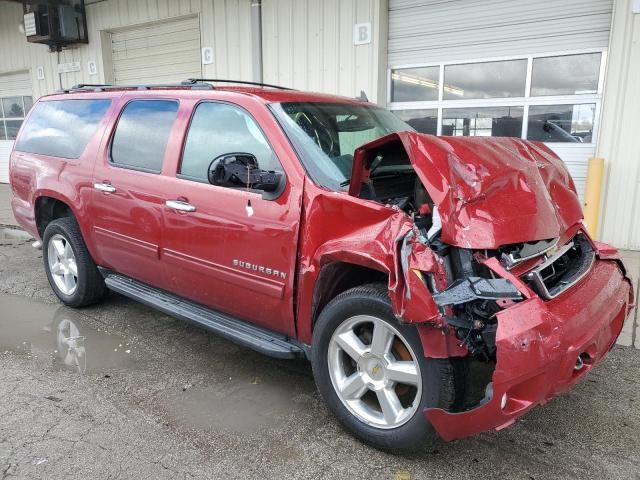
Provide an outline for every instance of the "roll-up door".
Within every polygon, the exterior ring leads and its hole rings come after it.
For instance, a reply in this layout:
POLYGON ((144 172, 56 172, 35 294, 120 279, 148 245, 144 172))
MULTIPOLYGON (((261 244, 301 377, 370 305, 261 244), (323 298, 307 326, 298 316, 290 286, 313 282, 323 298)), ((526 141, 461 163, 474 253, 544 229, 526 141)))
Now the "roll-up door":
POLYGON ((398 65, 527 54, 606 47, 608 43, 613 4, 613 0, 540 0, 533 2, 526 0, 429 0, 425 1, 409 0, 389 0, 389 41, 388 52, 390 65, 398 65))
POLYGON ((111 33, 112 51, 113 79, 116 84, 147 84, 176 82, 189 78, 201 78, 200 33, 198 17, 189 17, 115 31, 111 33))
POLYGON ((419 130, 444 135, 484 135, 521 137, 545 142, 565 161, 581 195, 584 191, 587 160, 596 153, 603 83, 614 0, 541 0, 534 2, 525 0, 389 0, 389 25, 388 54, 390 87, 388 100, 390 108, 419 130))
POLYGON ((23 120, 25 114, 31 106, 32 102, 32 90, 31 77, 28 71, 8 74, 0 74, 0 183, 8 183, 8 166, 9 156, 18 130, 23 120))

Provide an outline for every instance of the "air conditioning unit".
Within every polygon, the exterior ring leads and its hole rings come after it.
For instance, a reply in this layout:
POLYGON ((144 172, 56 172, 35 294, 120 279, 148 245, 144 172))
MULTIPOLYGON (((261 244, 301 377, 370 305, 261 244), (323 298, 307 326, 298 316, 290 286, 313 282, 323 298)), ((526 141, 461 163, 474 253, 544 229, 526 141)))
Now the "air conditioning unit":
POLYGON ((63 48, 81 43, 88 43, 85 8, 83 0, 76 1, 32 0, 23 2, 25 34, 28 42, 48 45, 51 51, 59 51, 63 48))

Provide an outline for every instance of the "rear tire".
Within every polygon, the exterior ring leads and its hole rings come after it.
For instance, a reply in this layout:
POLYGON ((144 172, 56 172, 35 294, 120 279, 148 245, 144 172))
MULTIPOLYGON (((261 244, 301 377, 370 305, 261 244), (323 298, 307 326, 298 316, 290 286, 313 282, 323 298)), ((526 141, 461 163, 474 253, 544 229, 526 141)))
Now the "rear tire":
POLYGON ((53 291, 64 304, 76 308, 90 305, 104 298, 107 292, 104 281, 91 257, 84 242, 79 226, 73 217, 65 217, 54 220, 47 225, 43 237, 43 257, 46 274, 53 291))
POLYGON ((322 311, 314 328, 311 361, 316 385, 327 405, 344 427, 361 440, 376 448, 392 452, 422 451, 438 442, 439 437, 424 415, 423 410, 430 407, 457 409, 462 405, 466 384, 467 361, 459 358, 441 359, 425 358, 416 327, 397 322, 392 310, 385 285, 373 284, 353 288, 337 296, 322 311), (388 416, 383 405, 391 412, 388 416))

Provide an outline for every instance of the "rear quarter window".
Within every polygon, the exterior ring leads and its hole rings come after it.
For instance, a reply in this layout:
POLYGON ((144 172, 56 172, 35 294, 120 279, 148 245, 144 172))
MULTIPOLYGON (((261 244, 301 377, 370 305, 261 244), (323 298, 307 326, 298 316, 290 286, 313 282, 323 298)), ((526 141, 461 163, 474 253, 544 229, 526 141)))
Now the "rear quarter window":
POLYGON ((111 103, 110 99, 80 99, 76 100, 55 100, 37 103, 22 131, 15 147, 17 151, 74 159, 79 158, 93 135, 111 103))

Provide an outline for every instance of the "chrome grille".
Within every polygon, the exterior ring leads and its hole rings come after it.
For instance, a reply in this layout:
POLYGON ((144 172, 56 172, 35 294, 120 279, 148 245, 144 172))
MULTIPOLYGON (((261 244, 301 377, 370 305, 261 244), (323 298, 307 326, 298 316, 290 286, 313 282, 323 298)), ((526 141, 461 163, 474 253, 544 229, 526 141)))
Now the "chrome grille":
POLYGON ((569 287, 579 282, 590 270, 595 259, 595 253, 589 242, 582 233, 578 233, 570 242, 560 248, 552 255, 547 257, 545 261, 533 270, 524 275, 524 279, 539 296, 545 299, 552 299, 556 297, 569 287))

